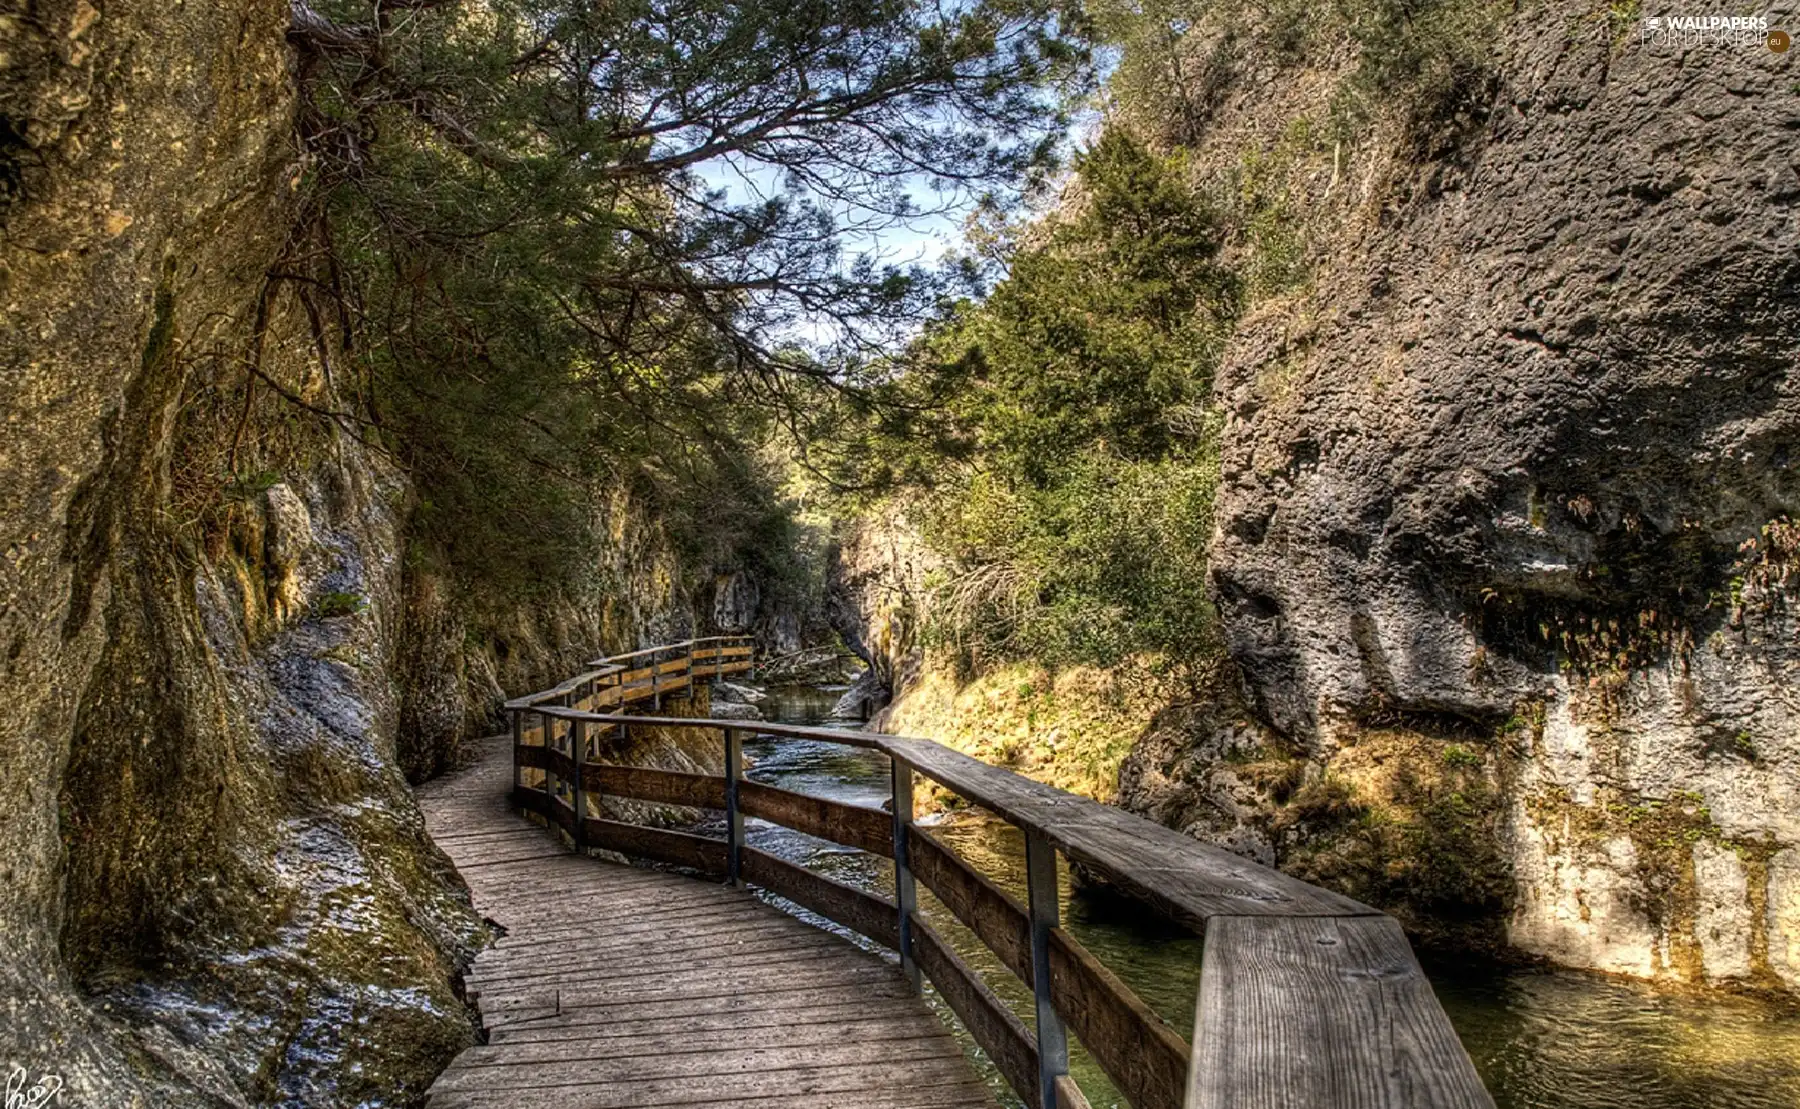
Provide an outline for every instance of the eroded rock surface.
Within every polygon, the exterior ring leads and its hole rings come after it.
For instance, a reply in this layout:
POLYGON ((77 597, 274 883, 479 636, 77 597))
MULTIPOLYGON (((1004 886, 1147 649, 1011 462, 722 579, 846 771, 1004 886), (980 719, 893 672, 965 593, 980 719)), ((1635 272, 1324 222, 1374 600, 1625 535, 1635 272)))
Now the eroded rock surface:
MULTIPOLYGON (((1777 895, 1800 832, 1800 637, 1793 617, 1789 515, 1800 509, 1800 333, 1800 263, 1792 57, 1756 48, 1654 46, 1570 6, 1551 6, 1505 24, 1492 102, 1454 151, 1424 160, 1396 134, 1376 135, 1335 166, 1327 150, 1293 171, 1296 191, 1319 238, 1305 286, 1256 306, 1230 341, 1219 389, 1227 413, 1214 573, 1224 629, 1256 718, 1301 755, 1334 766, 1370 727, 1397 726, 1436 736, 1473 728, 1506 812, 1499 831, 1518 885, 1507 927, 1514 944, 1569 964, 1646 975, 1792 985, 1790 947, 1800 921, 1777 895)), ((1271 139, 1294 116, 1323 113, 1332 82, 1295 82, 1282 97, 1227 78, 1206 126, 1202 160, 1234 157, 1248 135, 1271 139)))

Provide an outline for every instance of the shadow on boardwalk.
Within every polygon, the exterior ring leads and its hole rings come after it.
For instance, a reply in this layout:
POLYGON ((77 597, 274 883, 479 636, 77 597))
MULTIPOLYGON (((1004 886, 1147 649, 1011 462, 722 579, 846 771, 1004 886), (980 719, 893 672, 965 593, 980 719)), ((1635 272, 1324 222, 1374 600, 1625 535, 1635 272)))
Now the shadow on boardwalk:
POLYGON ((706 1105, 806 1109, 992 1109, 993 1101, 944 1025, 910 992, 895 966, 740 891, 700 880, 581 857, 567 851, 545 830, 508 810, 509 737, 487 742, 481 763, 420 789, 429 832, 465 875, 478 910, 504 927, 507 935, 477 958, 467 980, 489 1033, 489 1043, 463 1051, 431 1088, 427 1109, 552 1106, 563 1109, 706 1105))

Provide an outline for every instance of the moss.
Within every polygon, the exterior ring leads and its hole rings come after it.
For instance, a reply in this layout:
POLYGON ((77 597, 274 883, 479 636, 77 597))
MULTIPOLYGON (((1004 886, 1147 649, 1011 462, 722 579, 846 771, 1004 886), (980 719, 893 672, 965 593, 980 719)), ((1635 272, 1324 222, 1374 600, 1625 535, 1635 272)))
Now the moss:
POLYGON ((1622 50, 1632 30, 1636 27, 1641 15, 1641 0, 1611 0, 1606 13, 1610 39, 1616 53, 1622 50))
MULTIPOLYGON (((1630 842, 1636 859, 1634 908, 1665 933, 1664 955, 1668 966, 1694 982, 1704 978, 1700 946, 1694 930, 1699 900, 1693 865, 1694 845, 1707 840, 1736 853, 1743 862, 1751 901, 1752 957, 1764 961, 1762 900, 1765 865, 1776 849, 1774 843, 1730 837, 1717 825, 1703 794, 1686 790, 1664 798, 1607 788, 1597 790, 1592 804, 1577 803, 1560 789, 1546 788, 1526 797, 1526 812, 1558 853, 1569 853, 1584 844, 1599 845, 1622 837, 1630 842)), ((1770 977, 1765 965, 1757 973, 1770 977)))
MULTIPOLYGON (((1054 672, 1029 663, 1008 664, 971 677, 958 674, 953 652, 933 653, 919 679, 888 712, 882 727, 892 733, 926 736, 995 765, 1004 766, 1051 785, 1108 802, 1117 792, 1119 767, 1143 730, 1143 722, 1172 697, 1170 679, 1139 659, 1114 668, 1074 667, 1054 672)), ((947 803, 947 796, 934 796, 937 803, 947 803)))
POLYGON ((369 606, 366 598, 355 592, 330 591, 322 594, 315 600, 312 612, 315 617, 326 618, 357 614, 367 611, 369 606))
POLYGON ((1502 923, 1511 910, 1514 888, 1510 865, 1499 846, 1501 753, 1399 729, 1365 732, 1322 773, 1302 760, 1274 761, 1257 766, 1245 777, 1266 789, 1275 806, 1266 823, 1283 870, 1389 911, 1424 942, 1497 950, 1502 941, 1502 923))

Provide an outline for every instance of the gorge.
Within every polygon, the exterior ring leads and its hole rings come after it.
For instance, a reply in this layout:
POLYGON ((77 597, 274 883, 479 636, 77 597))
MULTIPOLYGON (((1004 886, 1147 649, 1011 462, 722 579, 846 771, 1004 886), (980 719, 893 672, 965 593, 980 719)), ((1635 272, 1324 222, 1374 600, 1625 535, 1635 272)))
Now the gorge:
POLYGON ((465 762, 508 696, 549 685, 593 657, 713 633, 753 633, 766 657, 842 643, 895 698, 876 721, 1098 798, 1393 913, 1424 948, 1612 974, 1786 1010, 1800 990, 1800 629, 1795 622, 1798 484, 1796 83, 1787 49, 1650 37, 1651 5, 1431 3, 971 5, 639 4, 38 0, 0 12, 0 528, 0 691, 0 1059, 80 1105, 409 1105, 479 1032, 461 985, 467 961, 494 936, 422 824, 412 787, 465 762), (920 218, 919 180, 944 181, 970 231, 948 276, 856 259, 856 220, 920 218), (727 164, 765 193, 735 195, 694 169, 727 164))

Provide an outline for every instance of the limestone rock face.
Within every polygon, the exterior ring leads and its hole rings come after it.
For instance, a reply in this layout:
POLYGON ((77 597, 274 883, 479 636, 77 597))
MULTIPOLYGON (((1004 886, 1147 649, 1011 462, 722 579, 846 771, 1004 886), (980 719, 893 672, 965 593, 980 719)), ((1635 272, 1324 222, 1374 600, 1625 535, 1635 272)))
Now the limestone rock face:
MULTIPOLYGON (((1569 964, 1636 974, 1793 985, 1799 920, 1786 867, 1800 840, 1800 651, 1786 517, 1800 511, 1800 333, 1785 322, 1800 316, 1800 185, 1791 137, 1800 120, 1790 56, 1757 49, 1657 46, 1584 20, 1576 6, 1554 5, 1506 25, 1486 119, 1447 154, 1425 159, 1394 135, 1374 135, 1334 166, 1329 149, 1293 178, 1320 237, 1306 285, 1255 306, 1230 339, 1218 388, 1226 416, 1213 572, 1223 628, 1256 717, 1307 756, 1328 764, 1371 722, 1495 730, 1516 713, 1543 711, 1523 749, 1483 749, 1512 800, 1506 835, 1519 889, 1509 933, 1518 946, 1569 964), (1641 829, 1679 824, 1680 851, 1660 851, 1641 829)), ((1203 167, 1322 104, 1301 81, 1272 99, 1261 84, 1225 81, 1205 126, 1203 167)))
POLYGON ((1748 895, 1748 884, 1743 860, 1733 851, 1706 839, 1694 844, 1692 858, 1697 896, 1694 928, 1701 951, 1705 976, 1711 982, 1730 982, 1748 978, 1753 972, 1750 940, 1754 930, 1748 895))
POLYGON ((760 599, 760 593, 753 578, 745 573, 739 572, 720 576, 715 583, 714 592, 713 623, 722 631, 728 633, 741 633, 750 629, 757 618, 760 599))
POLYGON ((828 560, 827 605, 829 623, 853 653, 867 663, 875 681, 894 693, 903 688, 920 664, 919 632, 926 618, 931 596, 925 578, 942 563, 940 557, 922 542, 899 505, 882 518, 855 521, 833 546, 828 560))
MULTIPOLYGON (((265 275, 292 226, 294 90, 284 0, 199 0, 182 4, 53 0, 0 18, 0 503, 0 694, 0 1013, 0 1058, 35 1081, 56 1075, 67 1106, 392 1104, 416 1097, 437 1067, 475 1036, 455 978, 482 929, 454 872, 427 839, 394 751, 403 484, 375 460, 342 443, 310 458, 284 483, 235 491, 224 549, 206 549, 178 511, 183 403, 208 374, 239 373, 265 275)), ((268 369, 276 365, 295 345, 272 333, 268 369)))
POLYGON ((1790 989, 1800 990, 1800 849, 1789 847, 1770 859, 1767 871, 1766 909, 1767 957, 1770 968, 1790 989))

